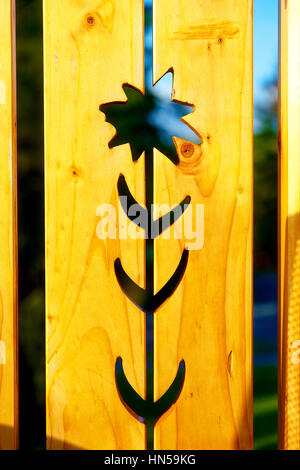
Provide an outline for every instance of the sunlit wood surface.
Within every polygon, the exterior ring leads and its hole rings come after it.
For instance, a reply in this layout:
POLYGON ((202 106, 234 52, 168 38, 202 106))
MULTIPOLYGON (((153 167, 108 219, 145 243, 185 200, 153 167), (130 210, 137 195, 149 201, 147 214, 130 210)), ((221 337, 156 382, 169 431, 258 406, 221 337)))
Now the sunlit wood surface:
POLYGON ((129 144, 109 150, 108 143, 114 135, 114 130, 99 110, 99 105, 112 101, 126 101, 122 87, 125 82, 144 90, 143 36, 143 0, 87 0, 83 1, 65 0, 44 0, 45 67, 46 205, 46 294, 47 316, 47 437, 49 449, 143 449, 145 445, 145 427, 126 410, 117 393, 114 372, 116 358, 121 355, 128 380, 140 395, 144 396, 144 316, 123 294, 115 278, 114 262, 119 256, 128 274, 141 286, 144 281, 144 240, 100 240, 95 233, 101 218, 96 216, 97 209, 102 202, 118 205, 117 182, 120 173, 124 174, 132 192, 139 201, 144 202, 143 159, 133 165, 129 144))
MULTIPOLYGON (((154 82, 173 67, 174 73, 173 99, 195 105, 195 113, 185 119, 200 135, 203 144, 188 151, 181 140, 176 140, 180 161, 177 168, 156 151, 155 203, 177 204, 187 195, 191 195, 194 231, 196 227, 196 204, 204 204, 204 246, 200 236, 203 226, 198 227, 198 248, 190 251, 190 259, 184 279, 174 296, 156 314, 156 369, 155 378, 157 398, 163 394, 174 379, 180 359, 186 361, 186 376, 181 395, 173 409, 161 419, 156 428, 156 449, 251 449, 252 445, 252 0, 216 0, 202 1, 194 0, 182 1, 154 0, 154 82)), ((177 266, 185 243, 196 240, 161 240, 156 242, 156 289, 160 288, 171 276, 177 266)), ((201 209, 198 217, 201 221, 201 209)))
POLYGON ((279 214, 280 218, 279 287, 279 442, 280 449, 300 450, 300 133, 300 56, 299 52, 300 36, 300 4, 298 0, 281 0, 280 38, 280 107, 279 120, 280 124, 279 141, 279 179, 280 193, 279 214))
MULTIPOLYGON (((117 393, 114 375, 115 359, 121 355, 128 380, 139 394, 144 396, 145 353, 144 316, 122 293, 114 275, 114 260, 120 256, 125 270, 139 285, 144 286, 144 240, 100 240, 97 236, 97 208, 103 202, 118 206, 116 186, 119 173, 123 173, 137 201, 144 201, 143 159, 133 165, 128 144, 109 151, 107 144, 115 132, 99 109, 99 104, 126 99, 121 84, 128 83, 142 90, 144 86, 143 0, 44 0, 45 53, 46 221, 47 387, 47 436, 49 449, 145 449, 145 427, 125 409, 117 393)), ((177 204, 189 193, 193 202, 204 205, 204 245, 191 252, 187 271, 182 283, 172 298, 156 313, 155 334, 155 393, 157 398, 165 392, 175 377, 179 361, 184 358, 186 362, 186 377, 180 399, 157 424, 155 442, 156 449, 249 449, 252 445, 252 1, 214 0, 203 2, 188 0, 157 0, 155 4, 154 77, 156 81, 172 67, 175 75, 173 98, 196 105, 196 112, 187 120, 201 136, 202 144, 194 149, 193 156, 181 156, 178 169, 156 150, 155 175, 155 202, 177 204)), ((171 276, 178 264, 185 240, 158 240, 156 246, 155 285, 159 290, 171 276)), ((176 144, 180 155, 182 142, 177 139, 176 144)))
POLYGON ((15 74, 15 25, 14 0, 1 0, 0 5, 0 450, 7 450, 17 449, 18 441, 18 422, 17 399, 18 395, 17 372, 17 275, 16 256, 17 252, 16 219, 16 122, 15 95, 16 91, 15 74))

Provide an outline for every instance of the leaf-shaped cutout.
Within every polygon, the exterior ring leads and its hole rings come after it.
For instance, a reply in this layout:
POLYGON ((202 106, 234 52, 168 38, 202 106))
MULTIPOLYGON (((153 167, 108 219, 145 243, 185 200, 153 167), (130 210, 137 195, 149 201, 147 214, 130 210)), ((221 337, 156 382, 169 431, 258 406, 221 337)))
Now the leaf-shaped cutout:
POLYGON ((128 298, 141 310, 145 312, 154 312, 174 293, 181 281, 186 269, 189 255, 189 251, 185 249, 183 252, 180 262, 176 270, 172 276, 162 289, 155 295, 149 294, 147 290, 140 287, 128 276, 122 266, 121 260, 118 258, 115 262, 115 272, 119 285, 128 298))
POLYGON ((149 422, 154 423, 169 410, 179 397, 185 380, 185 363, 183 360, 180 362, 176 376, 169 388, 160 399, 155 402, 151 402, 144 399, 136 392, 129 382, 124 372, 122 359, 119 357, 116 362, 115 369, 115 375, 118 392, 125 406, 136 418, 145 422, 145 423, 149 422))
POLYGON ((190 196, 186 196, 181 203, 166 214, 156 220, 152 220, 150 231, 148 225, 148 211, 136 201, 129 190, 125 177, 121 174, 118 180, 118 191, 121 205, 125 213, 129 219, 144 230, 146 234, 146 238, 150 238, 155 239, 162 233, 175 223, 184 213, 191 201, 190 196), (135 213, 130 213, 130 210, 134 206, 136 210, 135 213), (135 215, 139 212, 139 216, 135 215))
MULTIPOLYGON (((191 113, 191 106, 184 103, 174 102, 171 98, 172 94, 170 89, 170 100, 161 100, 152 93, 143 94, 140 90, 129 84, 123 84, 123 89, 127 97, 127 101, 122 102, 118 101, 103 104, 98 108, 106 115, 106 121, 115 127, 116 131, 115 135, 109 143, 109 147, 111 148, 128 143, 130 144, 133 161, 137 161, 144 151, 156 148, 175 164, 178 164, 179 160, 173 141, 173 135, 168 135, 163 138, 161 136, 161 129, 157 128, 151 121, 151 112, 160 105, 164 108, 165 113, 171 115, 176 115, 179 124, 188 126, 181 118, 191 113)), ((193 130, 196 140, 198 136, 193 130)), ((152 89, 159 85, 157 83, 152 89)), ((180 130, 180 125, 176 131, 180 130)))

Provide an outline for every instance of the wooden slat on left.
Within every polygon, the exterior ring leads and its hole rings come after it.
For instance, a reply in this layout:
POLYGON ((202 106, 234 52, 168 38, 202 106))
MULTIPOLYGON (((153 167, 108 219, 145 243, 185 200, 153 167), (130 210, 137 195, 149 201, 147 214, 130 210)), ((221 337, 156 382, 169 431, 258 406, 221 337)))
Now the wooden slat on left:
POLYGON ((18 424, 17 401, 18 397, 17 378, 17 255, 16 202, 16 108, 15 55, 15 9, 14 0, 1 0, 0 5, 0 450, 12 450, 17 448, 18 438, 18 424))
POLYGON ((104 103, 127 100, 121 85, 128 83, 142 90, 144 86, 143 33, 143 0, 44 0, 45 114, 46 158, 45 162, 46 182, 46 277, 47 339, 47 437, 49 449, 143 449, 145 445, 145 427, 129 413, 119 398, 115 381, 115 363, 118 356, 122 357, 126 376, 139 395, 144 395, 144 316, 122 293, 114 272, 114 261, 120 256, 125 270, 140 286, 144 284, 144 240, 98 239, 97 229, 100 219, 99 205, 111 203, 114 208, 118 208, 117 180, 122 172, 132 192, 138 201, 144 202, 143 159, 134 165, 128 144, 109 150, 108 144, 115 132, 98 107, 104 103))

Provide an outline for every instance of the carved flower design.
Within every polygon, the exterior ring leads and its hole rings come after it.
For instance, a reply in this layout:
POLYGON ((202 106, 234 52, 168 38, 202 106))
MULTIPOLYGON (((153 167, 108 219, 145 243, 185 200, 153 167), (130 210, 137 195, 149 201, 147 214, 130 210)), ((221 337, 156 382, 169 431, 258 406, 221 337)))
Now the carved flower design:
MULTIPOLYGON (((189 126, 181 119, 192 111, 190 111, 191 106, 176 102, 171 99, 171 91, 169 100, 162 99, 155 96, 155 89, 159 82, 153 87, 154 93, 148 92, 144 95, 141 91, 129 84, 124 84, 123 89, 126 95, 127 100, 123 102, 112 102, 101 105, 100 110, 106 115, 106 121, 114 126, 116 130, 115 135, 109 143, 109 147, 111 148, 128 143, 130 144, 133 161, 137 161, 145 150, 156 148, 174 163, 178 164, 178 157, 172 137, 174 137, 165 131, 162 138, 159 127, 151 122, 151 112, 156 106, 156 109, 163 109, 163 116, 173 116, 174 123, 174 115, 178 122, 175 133, 182 132, 184 126, 189 126)), ((194 134, 194 140, 200 140, 194 131, 189 131, 194 134)))

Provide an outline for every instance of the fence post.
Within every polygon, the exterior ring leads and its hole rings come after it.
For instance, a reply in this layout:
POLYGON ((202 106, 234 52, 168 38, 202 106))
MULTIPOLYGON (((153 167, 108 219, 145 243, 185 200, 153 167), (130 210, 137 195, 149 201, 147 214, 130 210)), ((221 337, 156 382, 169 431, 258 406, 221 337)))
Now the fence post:
POLYGON ((17 251, 16 180, 17 176, 16 165, 16 89, 15 66, 15 0, 6 0, 0 2, 0 210, 1 214, 0 229, 0 359, 0 449, 7 450, 16 449, 18 444, 18 391, 17 368, 17 251))
POLYGON ((185 119, 201 137, 202 143, 198 146, 175 139, 180 161, 177 168, 155 149, 154 174, 149 165, 149 178, 154 175, 154 202, 176 204, 189 194, 192 199, 189 211, 194 223, 198 222, 197 203, 201 225, 193 240, 166 240, 162 237, 155 242, 154 269, 148 279, 145 273, 146 256, 154 247, 139 231, 135 240, 119 237, 122 226, 118 196, 130 189, 136 201, 147 206, 150 199, 145 187, 143 158, 133 163, 129 144, 108 148, 115 131, 105 120, 104 105, 127 100, 122 86, 126 84, 144 91, 143 28, 144 0, 89 0, 82 2, 67 0, 44 0, 46 226, 47 384, 47 436, 49 449, 145 449, 145 428, 141 418, 151 423, 148 441, 153 430, 153 418, 144 402, 151 398, 151 409, 166 409, 165 394, 171 382, 180 393, 179 401, 155 424, 155 449, 249 449, 252 445, 252 0, 211 0, 204 2, 193 0, 154 1, 154 80, 158 79, 170 69, 174 71, 173 99, 196 106, 195 114, 185 119), (145 387, 151 373, 145 375, 145 314, 138 309, 138 305, 144 309, 151 331, 154 312, 154 358, 147 356, 147 362, 154 363, 154 389, 145 387), (118 217, 103 235, 103 222, 109 210, 114 214, 118 217), (130 413, 123 404, 125 393, 129 402, 133 395, 138 413, 130 413), (189 261, 186 266, 185 241, 190 245, 189 261), (166 298, 177 282, 178 287, 171 299, 166 298), (185 377, 181 374, 185 363, 185 377), (203 204, 205 216, 203 229, 203 204))
POLYGON ((300 21, 300 5, 298 0, 280 0, 280 58, 279 71, 280 75, 279 150, 279 228, 280 232, 279 241, 279 346, 278 365, 279 389, 279 449, 300 450, 300 282, 300 147, 299 140, 300 118, 300 57, 299 53, 300 35, 299 25, 300 21))

